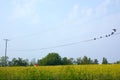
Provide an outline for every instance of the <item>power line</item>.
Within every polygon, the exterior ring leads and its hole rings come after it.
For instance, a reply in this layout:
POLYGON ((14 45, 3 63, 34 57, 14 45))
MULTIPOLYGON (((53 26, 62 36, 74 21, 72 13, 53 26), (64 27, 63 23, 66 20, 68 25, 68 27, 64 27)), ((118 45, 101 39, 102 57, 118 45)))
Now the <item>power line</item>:
POLYGON ((115 37, 115 35, 119 35, 120 33, 115 33, 115 32, 112 34, 110 34, 102 36, 96 38, 84 40, 77 42, 70 43, 61 45, 54 46, 48 47, 37 49, 30 49, 18 50, 13 50, 16 51, 31 51, 44 50, 48 49, 57 48, 68 46, 74 45, 84 42, 88 42, 93 41, 104 38, 107 38, 114 35, 115 37))

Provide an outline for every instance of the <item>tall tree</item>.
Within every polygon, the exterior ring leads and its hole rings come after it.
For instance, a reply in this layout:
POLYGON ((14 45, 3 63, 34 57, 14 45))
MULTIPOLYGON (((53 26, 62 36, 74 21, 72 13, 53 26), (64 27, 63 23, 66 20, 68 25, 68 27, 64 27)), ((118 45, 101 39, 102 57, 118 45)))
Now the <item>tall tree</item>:
POLYGON ((28 59, 23 59, 19 57, 18 59, 14 58, 13 57, 12 61, 9 61, 9 66, 28 66, 29 64, 29 63, 28 59))
POLYGON ((32 66, 37 63, 35 59, 36 58, 33 58, 30 63, 30 66, 32 66))
MULTIPOLYGON (((3 55, 0 59, 0 66, 5 66, 5 57, 3 55)), ((6 57, 6 65, 8 65, 8 59, 10 58, 6 57)))
POLYGON ((60 64, 65 65, 69 65, 73 64, 74 60, 73 58, 69 58, 69 60, 67 57, 63 57, 65 58, 62 58, 61 62, 63 62, 60 64))
POLYGON ((38 60, 38 64, 41 65, 60 65, 61 63, 61 55, 60 57, 58 53, 49 53, 49 54, 40 60, 38 60))
POLYGON ((120 64, 120 60, 115 62, 113 63, 115 64, 120 64))
POLYGON ((89 58, 86 56, 85 55, 82 59, 82 64, 89 64, 89 58))
POLYGON ((102 64, 108 64, 107 58, 103 57, 102 64))
POLYGON ((76 59, 76 63, 79 65, 80 64, 82 64, 82 60, 80 56, 79 58, 76 59))
POLYGON ((96 59, 94 59, 93 63, 96 64, 98 64, 98 60, 96 59))

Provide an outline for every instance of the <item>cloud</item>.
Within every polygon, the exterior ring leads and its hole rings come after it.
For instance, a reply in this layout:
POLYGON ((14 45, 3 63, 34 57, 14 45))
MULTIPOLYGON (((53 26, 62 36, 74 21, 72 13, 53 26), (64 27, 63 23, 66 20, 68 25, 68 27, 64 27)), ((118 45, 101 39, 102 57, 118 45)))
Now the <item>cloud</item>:
POLYGON ((91 17, 92 15, 93 17, 93 9, 92 8, 82 9, 79 8, 79 5, 75 4, 75 6, 74 4, 71 10, 68 14, 66 18, 64 20, 64 25, 78 25, 83 24, 88 21, 91 17))
POLYGON ((14 6, 12 14, 10 17, 10 20, 14 22, 14 21, 21 20, 21 21, 24 20, 28 19, 33 23, 37 24, 39 21, 39 16, 35 9, 35 7, 37 0, 23 0, 19 1, 15 0, 13 2, 13 8, 14 6))
POLYGON ((81 10, 82 15, 88 17, 90 17, 93 13, 93 9, 91 8, 87 8, 89 9, 81 10))
POLYGON ((120 0, 104 0, 103 2, 96 6, 95 11, 96 16, 100 16, 108 14, 112 6, 113 7, 119 5, 120 5, 120 0))
POLYGON ((64 23, 70 23, 76 19, 78 15, 78 10, 79 6, 78 5, 74 5, 72 9, 68 14, 66 18, 64 19, 64 23))
POLYGON ((100 18, 113 14, 113 13, 109 11, 111 11, 111 7, 114 13, 114 9, 118 9, 116 8, 120 7, 119 4, 120 6, 120 0, 105 0, 103 1, 96 6, 95 7, 91 7, 85 8, 83 6, 83 9, 79 9, 79 5, 73 5, 73 7, 70 12, 69 12, 67 16, 64 20, 64 24, 82 24, 94 19, 99 18, 100 18))

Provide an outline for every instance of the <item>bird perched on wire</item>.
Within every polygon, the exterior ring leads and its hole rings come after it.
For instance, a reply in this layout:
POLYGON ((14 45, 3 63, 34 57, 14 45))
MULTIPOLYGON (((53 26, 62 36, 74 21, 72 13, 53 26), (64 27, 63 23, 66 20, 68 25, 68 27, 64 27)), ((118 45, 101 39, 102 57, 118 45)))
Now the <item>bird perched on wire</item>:
POLYGON ((93 39, 96 40, 96 38, 93 39))
POLYGON ((105 36, 108 37, 108 35, 105 36))
POLYGON ((115 32, 118 30, 114 29, 112 30, 115 32))
POLYGON ((111 32, 111 35, 115 34, 113 33, 115 32, 111 32))
POLYGON ((99 37, 102 38, 102 36, 99 37))

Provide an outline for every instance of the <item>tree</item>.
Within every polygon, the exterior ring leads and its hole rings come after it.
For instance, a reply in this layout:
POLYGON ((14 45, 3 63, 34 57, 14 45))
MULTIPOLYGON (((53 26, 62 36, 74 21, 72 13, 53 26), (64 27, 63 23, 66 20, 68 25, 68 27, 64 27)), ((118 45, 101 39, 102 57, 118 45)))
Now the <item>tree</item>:
POLYGON ((88 60, 88 64, 93 64, 94 63, 92 59, 90 57, 88 60))
MULTIPOLYGON (((5 57, 3 55, 0 59, 0 66, 5 66, 5 57)), ((8 65, 8 59, 10 58, 6 57, 6 65, 8 65)))
POLYGON ((103 57, 102 64, 108 64, 107 58, 103 57))
POLYGON ((18 59, 14 58, 13 57, 12 61, 9 61, 9 66, 28 66, 29 64, 29 63, 28 59, 23 59, 19 57, 18 59))
POLYGON ((113 64, 120 64, 120 59, 119 61, 117 61, 113 64))
POLYGON ((58 53, 49 53, 48 55, 43 58, 39 60, 38 59, 38 64, 41 65, 60 65, 61 63, 61 58, 58 53))
POLYGON ((93 63, 96 64, 98 64, 98 60, 96 59, 94 59, 93 63))
POLYGON ((69 58, 69 59, 66 57, 62 58, 62 62, 61 60, 62 63, 60 64, 65 65, 70 65, 74 63, 74 59, 73 58, 69 58))
POLYGON ((82 64, 82 60, 80 56, 78 59, 77 57, 76 63, 79 64, 77 65, 82 64))
POLYGON ((67 57, 63 57, 65 58, 62 58, 62 64, 64 65, 68 64, 68 60, 67 57))
POLYGON ((13 58, 11 62, 12 65, 10 66, 17 66, 18 64, 18 62, 16 58, 13 58))
POLYGON ((37 63, 35 59, 36 58, 33 58, 30 63, 30 66, 32 66, 37 63))
POLYGON ((92 62, 91 59, 86 56, 85 55, 82 59, 82 63, 80 64, 90 64, 92 62))

